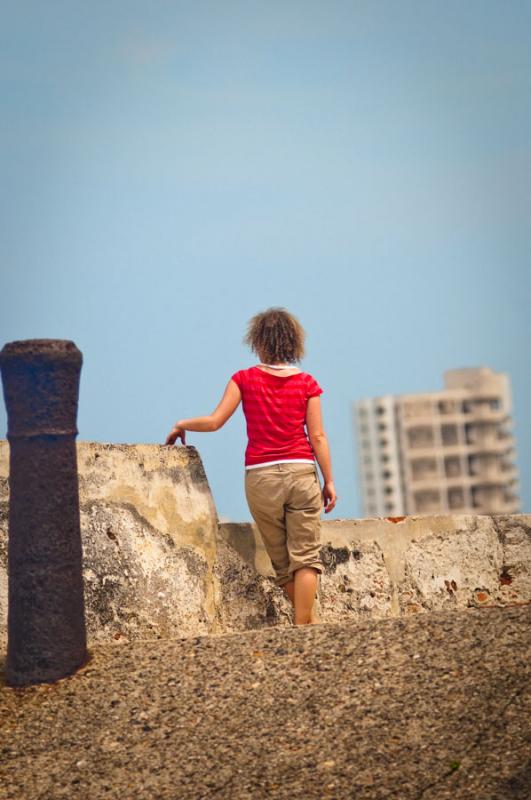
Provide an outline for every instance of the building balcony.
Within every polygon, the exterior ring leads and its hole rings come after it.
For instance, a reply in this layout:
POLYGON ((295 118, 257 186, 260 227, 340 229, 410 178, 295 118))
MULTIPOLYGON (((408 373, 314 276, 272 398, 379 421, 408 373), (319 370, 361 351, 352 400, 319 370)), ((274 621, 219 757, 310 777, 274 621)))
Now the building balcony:
POLYGON ((501 408, 496 409, 483 406, 472 409, 468 412, 464 412, 468 423, 473 424, 475 420, 482 421, 502 422, 510 419, 506 409, 501 408))
POLYGON ((485 407, 479 407, 471 410, 454 410, 446 412, 435 410, 421 414, 404 416, 404 414, 400 414, 400 423, 404 429, 409 429, 418 426, 438 426, 444 423, 462 425, 466 423, 472 425, 476 423, 492 422, 498 424, 507 422, 509 425, 512 421, 512 417, 507 412, 507 410, 502 408, 496 409, 485 407))
POLYGON ((494 454, 507 454, 514 450, 514 438, 510 436, 510 440, 506 438, 494 440, 488 443, 470 443, 466 445, 467 450, 469 454, 483 454, 487 455, 491 453, 494 454))
POLYGON ((506 473, 498 472, 499 473, 486 475, 482 474, 464 474, 457 476, 433 475, 435 474, 414 478, 411 476, 407 476, 407 484, 412 491, 427 491, 432 490, 436 491, 462 487, 469 488, 484 487, 505 489, 510 486, 513 490, 518 484, 516 478, 513 478, 506 473))
POLYGON ((491 453, 496 454, 507 454, 514 450, 514 442, 513 437, 501 439, 494 439, 486 443, 477 443, 458 442, 453 444, 434 443, 428 446, 421 446, 412 447, 404 443, 403 452, 408 460, 415 458, 446 456, 446 455, 485 454, 491 453))
POLYGON ((512 514, 521 512, 519 499, 512 499, 514 500, 499 501, 492 503, 487 502, 475 504, 473 506, 468 513, 489 515, 494 514, 512 514))
MULTIPOLYGON (((401 424, 404 429, 409 429, 417 427, 429 427, 438 425, 440 421, 440 417, 438 413, 434 412, 433 413, 415 416, 401 417, 401 424)), ((459 415, 459 419, 462 421, 462 415, 459 415)), ((445 422, 447 418, 445 415, 445 422)))
POLYGON ((432 486, 440 488, 442 486, 446 484, 446 480, 443 474, 435 474, 431 474, 422 476, 408 476, 407 481, 408 484, 416 489, 427 488, 432 486))
POLYGON ((485 476, 479 474, 467 476, 467 484, 472 488, 482 488, 482 487, 495 489, 496 488, 500 489, 509 486, 509 482, 503 475, 499 474, 495 476, 485 476))
POLYGON ((508 427, 499 423, 488 421, 473 421, 465 424, 465 437, 467 442, 471 444, 479 444, 487 447, 492 442, 513 440, 513 435, 508 427))
POLYGON ((410 505, 412 509, 412 513, 422 513, 437 512, 445 510, 445 505, 440 489, 424 489, 420 491, 412 492, 410 496, 410 505))
POLYGON ((492 515, 501 514, 505 515, 519 513, 521 510, 519 501, 507 502, 499 503, 494 506, 488 504, 471 506, 469 503, 461 506, 457 505, 449 507, 450 513, 464 515, 492 515))

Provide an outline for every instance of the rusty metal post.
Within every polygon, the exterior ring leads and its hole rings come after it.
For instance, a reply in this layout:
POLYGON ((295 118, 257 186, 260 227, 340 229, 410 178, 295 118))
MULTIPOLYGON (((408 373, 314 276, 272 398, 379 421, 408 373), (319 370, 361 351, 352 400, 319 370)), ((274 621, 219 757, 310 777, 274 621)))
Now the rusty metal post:
POLYGON ((8 555, 8 648, 6 670, 7 683, 14 686, 54 681, 74 671, 87 657, 83 594, 82 565, 76 447, 76 422, 82 354, 71 341, 45 339, 19 341, 6 344, 0 354, 0 367, 8 418, 8 438, 10 445, 10 489, 8 555))

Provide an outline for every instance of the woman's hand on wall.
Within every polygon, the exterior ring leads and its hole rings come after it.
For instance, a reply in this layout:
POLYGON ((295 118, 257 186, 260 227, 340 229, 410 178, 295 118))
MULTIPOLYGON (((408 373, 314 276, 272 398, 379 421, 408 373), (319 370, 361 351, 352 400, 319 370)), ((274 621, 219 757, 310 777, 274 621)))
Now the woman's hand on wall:
POLYGON ((186 432, 184 428, 180 427, 177 423, 172 429, 166 438, 165 445, 174 445, 177 439, 181 439, 183 445, 185 445, 185 436, 186 432))
POLYGON ((175 424, 167 438, 165 444, 173 445, 179 437, 185 446, 185 435, 186 431, 202 432, 210 432, 219 430, 233 414, 241 400, 241 395, 240 390, 236 383, 231 379, 227 385, 223 396, 220 402, 212 414, 200 417, 181 419, 175 424))

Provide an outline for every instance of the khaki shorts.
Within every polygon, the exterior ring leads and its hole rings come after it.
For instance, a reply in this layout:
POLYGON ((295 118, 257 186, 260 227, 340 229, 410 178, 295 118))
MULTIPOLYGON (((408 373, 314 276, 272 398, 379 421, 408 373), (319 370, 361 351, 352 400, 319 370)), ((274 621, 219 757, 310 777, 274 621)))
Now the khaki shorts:
POLYGON ((323 569, 320 559, 320 516, 323 509, 322 493, 316 467, 306 463, 282 463, 246 470, 245 477, 245 492, 250 511, 256 523, 275 571, 277 584, 281 586, 292 580, 294 572, 301 567, 311 567, 321 573, 323 569))

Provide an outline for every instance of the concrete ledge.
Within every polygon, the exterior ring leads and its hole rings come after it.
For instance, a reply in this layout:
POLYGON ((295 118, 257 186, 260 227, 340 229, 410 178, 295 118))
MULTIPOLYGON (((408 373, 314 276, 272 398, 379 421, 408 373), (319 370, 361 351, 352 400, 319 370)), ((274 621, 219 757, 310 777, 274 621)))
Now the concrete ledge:
MULTIPOLYGON (((292 625, 290 604, 274 582, 271 565, 254 524, 219 522, 199 454, 193 447, 168 448, 156 445, 116 445, 81 442, 77 446, 88 638, 91 642, 167 638, 292 625)), ((485 517, 461 516, 411 517, 395 523, 383 519, 323 521, 321 556, 325 567, 318 593, 321 621, 334 621, 394 617, 413 613, 487 606, 528 604, 531 600, 531 515, 485 517)), ((6 551, 8 506, 8 443, 0 440, 0 646, 5 648, 7 603, 6 551)))

